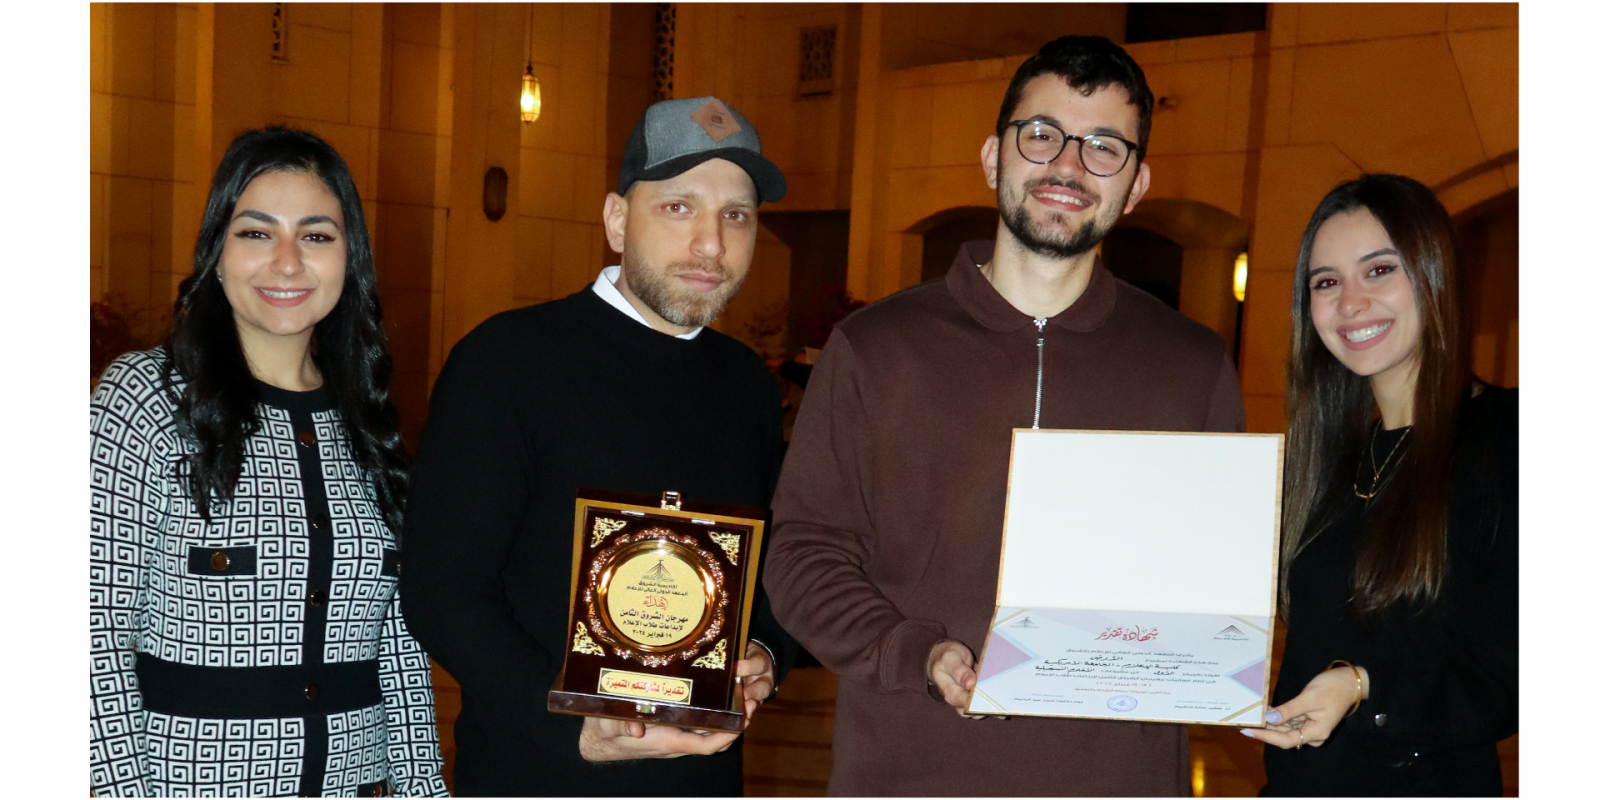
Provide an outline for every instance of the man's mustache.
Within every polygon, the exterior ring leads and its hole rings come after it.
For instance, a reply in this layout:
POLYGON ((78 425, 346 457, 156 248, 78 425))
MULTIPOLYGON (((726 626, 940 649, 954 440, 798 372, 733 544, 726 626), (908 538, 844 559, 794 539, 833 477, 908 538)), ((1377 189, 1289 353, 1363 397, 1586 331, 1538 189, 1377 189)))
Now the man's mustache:
POLYGON ((669 265, 669 274, 676 275, 687 273, 699 273, 717 277, 724 281, 731 280, 732 276, 730 271, 722 264, 721 259, 710 261, 698 261, 692 262, 688 261, 674 262, 669 265))

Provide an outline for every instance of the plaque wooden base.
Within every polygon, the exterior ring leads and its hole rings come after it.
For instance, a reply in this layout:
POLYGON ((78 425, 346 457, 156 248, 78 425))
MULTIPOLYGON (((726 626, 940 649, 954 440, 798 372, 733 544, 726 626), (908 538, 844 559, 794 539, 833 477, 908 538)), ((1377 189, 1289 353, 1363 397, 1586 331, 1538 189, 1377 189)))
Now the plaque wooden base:
POLYGON ((742 686, 735 677, 735 662, 744 653, 764 525, 764 509, 680 500, 673 491, 660 498, 581 488, 576 505, 567 653, 547 699, 550 711, 720 731, 739 731, 744 723, 742 686))

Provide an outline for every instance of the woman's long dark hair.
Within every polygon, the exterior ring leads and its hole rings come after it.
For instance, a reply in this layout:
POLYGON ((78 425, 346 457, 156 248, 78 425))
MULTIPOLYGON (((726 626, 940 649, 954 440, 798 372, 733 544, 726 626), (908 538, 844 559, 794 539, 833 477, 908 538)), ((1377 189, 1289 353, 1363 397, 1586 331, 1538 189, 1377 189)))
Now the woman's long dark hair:
POLYGON ((1410 438, 1368 508, 1352 583, 1354 611, 1364 618, 1404 599, 1419 611, 1436 604, 1445 578, 1448 520, 1448 494, 1458 419, 1472 386, 1465 277, 1458 265, 1456 228, 1445 208, 1427 186, 1403 176, 1376 173, 1339 185, 1318 205, 1303 235, 1296 267, 1292 309, 1293 328, 1286 399, 1289 430, 1285 469, 1283 561, 1280 570, 1281 601, 1287 609, 1289 565, 1319 533, 1328 528, 1345 506, 1368 442, 1375 402, 1368 380, 1344 367, 1320 340, 1311 318, 1309 276, 1312 245, 1323 224, 1334 215, 1365 209, 1384 227, 1411 282, 1419 315, 1418 367, 1410 438))
POLYGON ((252 180, 264 174, 283 171, 316 175, 338 201, 343 215, 347 259, 342 293, 335 307, 314 328, 310 353, 347 430, 355 459, 374 481, 377 502, 392 529, 398 530, 406 496, 408 459, 389 392, 392 362, 382 321, 371 242, 356 187, 344 161, 330 145, 309 132, 277 127, 241 133, 223 156, 213 180, 196 244, 193 273, 180 284, 172 329, 166 344, 168 390, 175 393, 174 375, 186 383, 175 404, 178 429, 199 446, 185 468, 186 487, 202 516, 209 521, 215 503, 230 500, 242 472, 247 437, 259 429, 258 399, 229 303, 217 273, 235 204, 252 180))

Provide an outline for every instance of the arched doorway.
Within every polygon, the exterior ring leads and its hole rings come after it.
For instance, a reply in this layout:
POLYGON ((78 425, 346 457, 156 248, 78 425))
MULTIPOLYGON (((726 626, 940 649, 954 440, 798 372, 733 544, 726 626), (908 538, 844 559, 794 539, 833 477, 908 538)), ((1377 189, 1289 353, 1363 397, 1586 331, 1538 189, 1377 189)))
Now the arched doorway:
MULTIPOLYGON (((1104 252, 1118 254, 1105 256, 1108 268, 1119 277, 1161 298, 1174 308, 1178 307, 1182 247, 1159 234, 1136 228, 1118 226, 1104 239, 1104 252)), ((921 280, 925 282, 945 276, 961 245, 968 240, 994 240, 999 222, 998 210, 992 207, 964 206, 941 211, 909 229, 908 233, 922 235, 921 280)))
MULTIPOLYGON (((1142 202, 1134 213, 1124 217, 1102 243, 1105 262, 1114 275, 1153 294, 1186 315, 1218 332, 1228 343, 1236 342, 1239 306, 1231 291, 1234 260, 1248 246, 1249 228, 1244 221, 1226 211, 1198 201, 1174 199, 1155 199, 1142 202)), ((994 238, 999 221, 998 210, 991 206, 961 206, 938 211, 904 230, 906 267, 920 264, 920 281, 943 277, 963 241, 994 238)))
POLYGON ((821 348, 841 314, 837 304, 846 294, 849 235, 849 211, 795 211, 791 212, 763 212, 759 218, 761 225, 771 231, 790 255, 784 296, 788 299, 784 353, 792 356, 807 347, 821 348))
POLYGON ((1183 269, 1184 249, 1181 244, 1157 232, 1130 225, 1118 225, 1112 229, 1101 244, 1101 256, 1108 269, 1118 277, 1158 298, 1175 310, 1180 309, 1183 269))
POLYGON ((1457 214, 1455 218, 1460 234, 1460 266, 1465 269, 1468 284, 1467 303, 1472 312, 1473 360, 1474 373, 1481 379, 1500 386, 1518 386, 1518 280, 1519 198, 1517 189, 1512 189, 1457 214))
POLYGON ((987 206, 962 206, 941 211, 912 226, 907 232, 922 235, 921 282, 942 278, 947 272, 962 244, 967 241, 994 239, 999 219, 997 209, 987 206))
POLYGON ((1142 201, 1134 212, 1123 217, 1106 241, 1104 253, 1109 268, 1131 283, 1151 282, 1159 287, 1176 280, 1177 289, 1169 303, 1187 316, 1217 332, 1229 345, 1238 345, 1240 305, 1232 293, 1233 268, 1238 255, 1248 249, 1250 228, 1241 218, 1210 204, 1187 199, 1157 198, 1142 201), (1119 253, 1117 246, 1125 241, 1130 245, 1119 253), (1179 265, 1174 276, 1174 246, 1179 265))
POLYGON ((758 217, 757 238, 750 269, 743 284, 714 326, 718 330, 739 339, 766 358, 773 360, 790 354, 786 322, 789 314, 790 291, 795 253, 778 232, 768 225, 766 215, 758 217))

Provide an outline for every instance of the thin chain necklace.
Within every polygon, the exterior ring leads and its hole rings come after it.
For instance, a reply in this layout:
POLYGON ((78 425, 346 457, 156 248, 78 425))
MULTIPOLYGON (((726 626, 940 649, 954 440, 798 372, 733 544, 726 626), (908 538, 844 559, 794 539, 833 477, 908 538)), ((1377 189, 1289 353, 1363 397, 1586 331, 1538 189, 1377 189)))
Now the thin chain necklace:
POLYGON ((1369 463, 1373 464, 1373 475, 1372 482, 1369 492, 1363 494, 1360 490, 1358 481, 1353 481, 1352 485, 1355 496, 1365 501, 1370 501, 1378 491, 1381 474, 1388 466, 1390 462, 1401 449, 1401 444, 1411 431, 1411 427, 1407 427, 1395 444, 1381 466, 1377 465, 1375 459, 1375 448, 1377 432, 1381 425, 1374 425, 1373 433, 1369 446, 1369 463))

